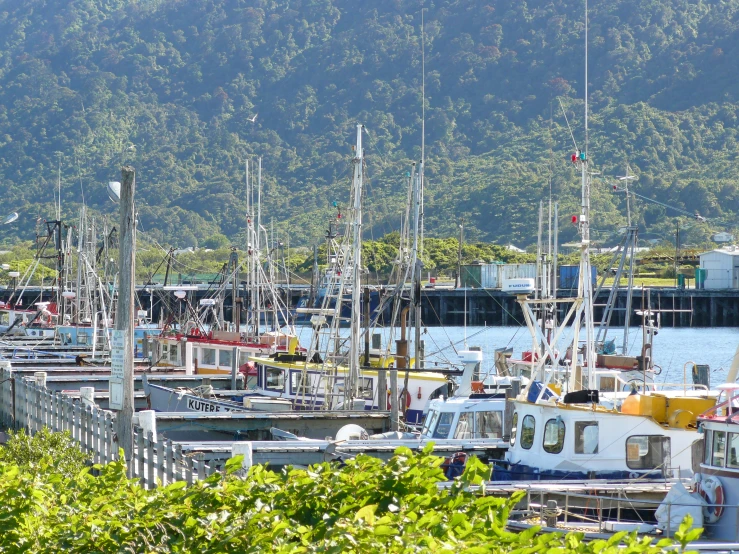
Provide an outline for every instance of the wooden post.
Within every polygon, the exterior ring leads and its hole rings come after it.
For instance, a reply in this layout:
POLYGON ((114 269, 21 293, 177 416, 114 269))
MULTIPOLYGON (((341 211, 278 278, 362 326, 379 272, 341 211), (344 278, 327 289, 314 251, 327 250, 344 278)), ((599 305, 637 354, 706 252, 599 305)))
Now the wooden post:
POLYGON ((133 384, 133 353, 134 347, 133 328, 135 266, 135 209, 134 204, 135 182, 135 169, 126 165, 121 171, 119 240, 120 244, 119 257, 119 290, 115 326, 116 330, 124 331, 124 373, 122 409, 118 411, 116 416, 118 444, 123 450, 129 476, 133 468, 133 430, 132 426, 134 389, 133 384))

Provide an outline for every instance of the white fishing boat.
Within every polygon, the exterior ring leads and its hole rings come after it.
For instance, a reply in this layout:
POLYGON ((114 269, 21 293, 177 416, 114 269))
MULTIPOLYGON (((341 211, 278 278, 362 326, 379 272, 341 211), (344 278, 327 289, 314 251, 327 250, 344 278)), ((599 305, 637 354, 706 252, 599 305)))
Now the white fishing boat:
POLYGON ((268 398, 256 395, 247 395, 245 391, 217 391, 207 382, 193 389, 189 388, 172 388, 150 383, 144 374, 142 381, 149 408, 155 411, 174 412, 218 413, 251 411, 270 412, 288 412, 292 410, 292 404, 288 399, 274 398, 268 398))
POLYGON ((739 384, 731 382, 718 387, 722 392, 717 404, 702 414, 698 419, 703 438, 701 448, 697 449, 694 462, 698 471, 694 477, 696 491, 701 495, 704 501, 703 511, 705 536, 711 540, 739 542, 739 453, 739 384))

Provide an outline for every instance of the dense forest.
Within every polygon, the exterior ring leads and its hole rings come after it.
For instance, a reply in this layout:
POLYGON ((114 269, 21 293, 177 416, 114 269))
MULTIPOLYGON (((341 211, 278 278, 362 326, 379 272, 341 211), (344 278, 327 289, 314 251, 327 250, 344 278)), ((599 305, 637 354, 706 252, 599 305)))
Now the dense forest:
MULTIPOLYGON (((366 239, 376 238, 397 229, 405 200, 406 172, 421 155, 422 5, 424 9, 426 177, 425 226, 427 237, 453 237, 462 218, 468 239, 526 246, 535 241, 538 201, 551 193, 559 201, 564 242, 575 236, 567 221, 579 202, 579 176, 568 160, 575 140, 584 148, 584 2, 567 0, 527 1, 441 0, 351 2, 339 0, 0 0, 0 186, 5 212, 19 211, 19 221, 1 229, 3 242, 31 238, 40 220, 53 218, 59 170, 63 219, 73 223, 82 202, 101 214, 116 214, 105 188, 126 162, 137 169, 137 197, 143 240, 181 247, 226 241, 241 246, 245 216, 245 163, 262 155, 263 215, 294 246, 318 243, 335 201, 347 202, 354 124, 366 124, 367 185, 366 239)), ((625 222, 625 198, 611 186, 628 165, 638 177, 632 190, 661 204, 636 199, 632 206, 643 237, 664 240, 671 238, 678 218, 682 218, 683 242, 700 243, 717 230, 733 230, 739 207, 737 172, 739 92, 734 83, 739 63, 739 0, 593 0, 589 9, 589 156, 598 172, 593 194, 595 237, 605 243, 616 240, 618 227, 625 222)))

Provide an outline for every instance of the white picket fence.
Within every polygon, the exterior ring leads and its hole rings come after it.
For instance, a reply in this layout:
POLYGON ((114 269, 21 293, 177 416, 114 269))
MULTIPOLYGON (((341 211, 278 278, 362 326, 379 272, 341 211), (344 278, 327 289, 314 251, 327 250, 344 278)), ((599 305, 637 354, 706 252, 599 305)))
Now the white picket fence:
MULTIPOLYGON (((15 375, 12 369, 3 364, 0 368, 0 424, 7 429, 24 429, 32 435, 46 427, 55 432, 68 431, 83 451, 90 453, 94 464, 106 464, 119 458, 119 447, 115 429, 115 412, 104 410, 95 405, 85 405, 81 400, 59 392, 52 392, 32 378, 15 375)), ((141 429, 134 427, 134 456, 128 472, 131 477, 139 479, 143 487, 150 488, 179 481, 185 481, 190 484, 217 471, 206 465, 203 452, 190 452, 183 454, 181 445, 170 440, 154 441, 151 433, 145 435, 141 429)))

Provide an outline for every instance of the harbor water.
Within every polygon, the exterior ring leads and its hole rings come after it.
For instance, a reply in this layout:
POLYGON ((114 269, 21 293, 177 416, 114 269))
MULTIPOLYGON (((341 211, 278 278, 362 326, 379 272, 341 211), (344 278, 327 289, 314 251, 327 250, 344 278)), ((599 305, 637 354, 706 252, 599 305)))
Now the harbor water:
MULTIPOLYGON (((653 350, 654 363, 663 370, 654 380, 661 383, 682 383, 685 362, 710 365, 711 386, 714 387, 724 382, 739 341, 739 328, 733 327, 715 328, 662 328, 654 339, 653 350)), ((465 336, 467 345, 481 347, 484 355, 483 370, 493 372, 494 351, 499 348, 513 348, 514 356, 519 357, 522 351, 531 350, 531 336, 524 327, 446 327, 425 327, 422 336, 429 365, 435 362, 459 362, 456 352, 465 348, 465 336)), ((630 332, 628 354, 634 356, 641 353, 641 328, 632 328, 630 332)), ((297 328, 301 344, 306 345, 310 342, 311 331, 309 327, 297 328)), ((621 343, 623 330, 614 328, 609 334, 609 339, 614 338, 618 347, 621 343)), ((390 337, 389 329, 380 329, 384 346, 390 337)), ((688 381, 691 382, 690 369, 688 365, 688 381)), ((343 333, 348 334, 348 329, 342 329, 343 333)), ((394 339, 399 337, 397 330, 394 339)))

